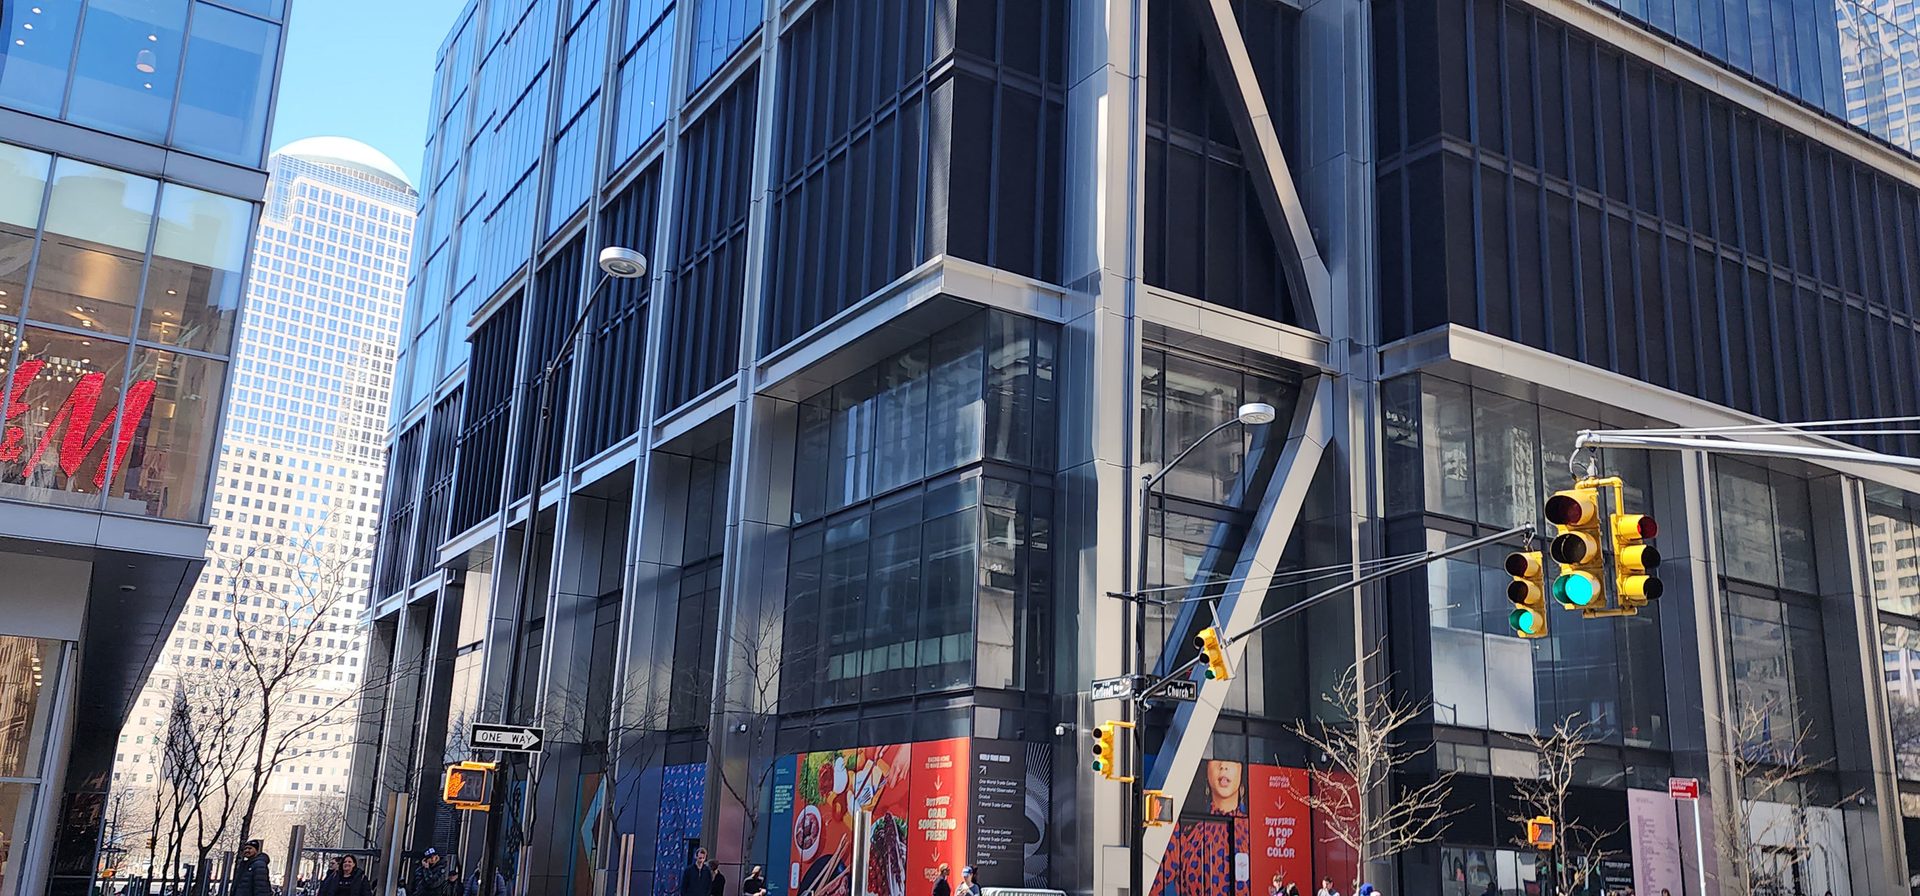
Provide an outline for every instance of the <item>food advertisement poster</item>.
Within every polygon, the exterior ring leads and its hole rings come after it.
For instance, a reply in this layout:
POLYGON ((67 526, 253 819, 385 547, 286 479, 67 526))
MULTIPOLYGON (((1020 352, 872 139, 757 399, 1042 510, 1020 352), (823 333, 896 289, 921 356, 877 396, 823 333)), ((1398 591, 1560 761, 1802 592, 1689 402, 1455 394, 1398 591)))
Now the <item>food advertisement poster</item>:
POLYGON ((1012 741, 953 739, 802 754, 783 759, 773 778, 769 886, 772 896, 924 896, 932 891, 940 863, 950 865, 949 883, 957 890, 962 866, 976 865, 982 886, 1022 886, 1046 878, 1045 830, 1049 797, 1048 747, 1012 741), (855 893, 856 842, 865 848, 864 889, 855 893), (870 819, 860 831, 857 811, 864 802, 870 806, 870 819))
POLYGON ((789 852, 788 886, 802 896, 906 896, 910 802, 911 744, 806 753, 797 757, 789 852), (863 841, 869 856, 865 894, 853 893, 856 837, 863 841), (867 822, 861 819, 861 809, 870 811, 867 822))
POLYGON ((1310 811, 1301 795, 1309 793, 1310 779, 1305 770, 1272 765, 1251 764, 1247 853, 1251 880, 1256 892, 1264 893, 1275 876, 1288 883, 1299 883, 1305 892, 1308 882, 1317 883, 1313 878, 1312 829, 1310 811))
POLYGON ((969 822, 969 741, 966 737, 913 744, 911 755, 910 795, 912 804, 908 876, 910 894, 931 893, 940 863, 950 865, 950 885, 957 888, 961 868, 968 864, 969 822))

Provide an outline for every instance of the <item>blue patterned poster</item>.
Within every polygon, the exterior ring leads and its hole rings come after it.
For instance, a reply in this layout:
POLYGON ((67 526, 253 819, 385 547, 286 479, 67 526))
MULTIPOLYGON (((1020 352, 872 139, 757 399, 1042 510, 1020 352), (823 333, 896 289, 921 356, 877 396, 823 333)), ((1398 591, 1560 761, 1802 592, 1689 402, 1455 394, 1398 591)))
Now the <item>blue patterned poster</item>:
POLYGON ((706 762, 665 766, 662 775, 660 809, 655 859, 654 896, 693 896, 679 893, 682 871, 690 862, 686 841, 700 837, 703 818, 704 790, 706 762))

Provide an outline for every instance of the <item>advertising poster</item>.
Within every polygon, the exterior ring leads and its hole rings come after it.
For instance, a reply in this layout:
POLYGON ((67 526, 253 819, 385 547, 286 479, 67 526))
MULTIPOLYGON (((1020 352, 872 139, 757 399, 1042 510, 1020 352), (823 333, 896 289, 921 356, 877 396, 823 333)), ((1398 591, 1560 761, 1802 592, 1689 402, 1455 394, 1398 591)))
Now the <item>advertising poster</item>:
POLYGON ((910 797, 911 745, 894 745, 802 754, 796 760, 788 844, 787 889, 798 896, 849 896, 852 888, 855 837, 864 838, 869 848, 867 896, 906 896, 911 801, 910 797), (856 831, 856 812, 863 803, 871 806, 871 823, 856 831))
POLYGON ((1213 821, 1183 821, 1177 825, 1157 875, 1149 889, 1150 896, 1219 896, 1233 891, 1235 866, 1231 827, 1227 820, 1213 821))
MULTIPOLYGON (((1318 877, 1330 877, 1346 892, 1358 875, 1358 855, 1337 836, 1340 824, 1352 825, 1352 820, 1343 822, 1323 812, 1315 812, 1312 819, 1313 866, 1318 877)), ((1310 778, 1315 795, 1323 797, 1334 791, 1343 791, 1346 795, 1345 805, 1357 805, 1357 789, 1351 777, 1334 773, 1310 778)))
POLYGON ((771 801, 767 818, 768 846, 767 856, 773 859, 765 870, 769 896, 785 896, 790 890, 788 868, 793 828, 796 757, 781 757, 776 760, 770 776, 771 801))
POLYGON ((1270 765, 1254 764, 1249 766, 1248 837, 1249 875, 1254 893, 1264 893, 1275 878, 1285 883, 1299 885, 1304 893, 1317 889, 1318 882, 1314 875, 1311 813, 1302 797, 1311 785, 1306 770, 1270 765))
POLYGON ((1052 758, 1050 745, 1029 743, 1024 745, 1027 755, 1027 769, 1025 798, 1028 838, 1024 846, 1025 860, 1025 886, 1036 886, 1048 881, 1050 850, 1048 836, 1051 801, 1052 758))
POLYGON ((1633 876, 1632 883, 1636 892, 1657 894, 1663 889, 1676 894, 1684 892, 1681 842, 1674 801, 1663 791, 1627 789, 1627 799, 1633 876))
POLYGON ((706 764, 702 762, 668 766, 663 769, 655 855, 654 896, 691 896, 691 894, 679 894, 682 870, 691 862, 687 843, 700 836, 702 820, 702 803, 706 764))
POLYGON ((914 743, 911 755, 910 795, 913 806, 908 875, 910 893, 931 893, 939 865, 943 863, 950 865, 950 885, 958 885, 960 869, 968 864, 969 756, 969 738, 914 743))

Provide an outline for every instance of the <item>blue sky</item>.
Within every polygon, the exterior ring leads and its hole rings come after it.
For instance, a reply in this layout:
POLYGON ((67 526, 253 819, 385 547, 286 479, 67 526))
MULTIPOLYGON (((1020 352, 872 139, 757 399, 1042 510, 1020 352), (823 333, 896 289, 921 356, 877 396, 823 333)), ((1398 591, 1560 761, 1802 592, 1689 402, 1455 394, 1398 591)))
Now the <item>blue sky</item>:
POLYGON ((387 154, 417 182, 424 147, 434 55, 466 0, 295 0, 292 11, 271 145, 273 150, 303 137, 332 135, 355 138, 387 154))

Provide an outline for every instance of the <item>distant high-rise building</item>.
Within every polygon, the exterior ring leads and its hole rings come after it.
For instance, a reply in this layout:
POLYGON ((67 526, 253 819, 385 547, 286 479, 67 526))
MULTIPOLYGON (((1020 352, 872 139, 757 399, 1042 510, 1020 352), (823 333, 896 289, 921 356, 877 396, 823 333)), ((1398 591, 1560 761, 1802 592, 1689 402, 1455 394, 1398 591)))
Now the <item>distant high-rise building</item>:
POLYGON ((0 379, 6 390, 0 413, 0 894, 87 894, 113 852, 101 843, 112 826, 110 784, 116 739, 205 561, 209 484, 241 304, 246 255, 267 181, 264 162, 288 4, 283 0, 61 0, 0 3, 0 379))
POLYGON ((252 833, 275 847, 285 826, 343 804, 354 706, 364 660, 360 623, 370 579, 385 456, 384 439, 417 197, 405 176, 385 155, 355 140, 323 136, 294 142, 271 156, 265 211, 258 231, 212 499, 207 565, 120 740, 114 775, 116 787, 148 792, 159 768, 172 702, 247 657, 242 633, 258 646, 300 639, 304 658, 279 666, 281 695, 273 700, 271 748, 282 749, 252 833))

